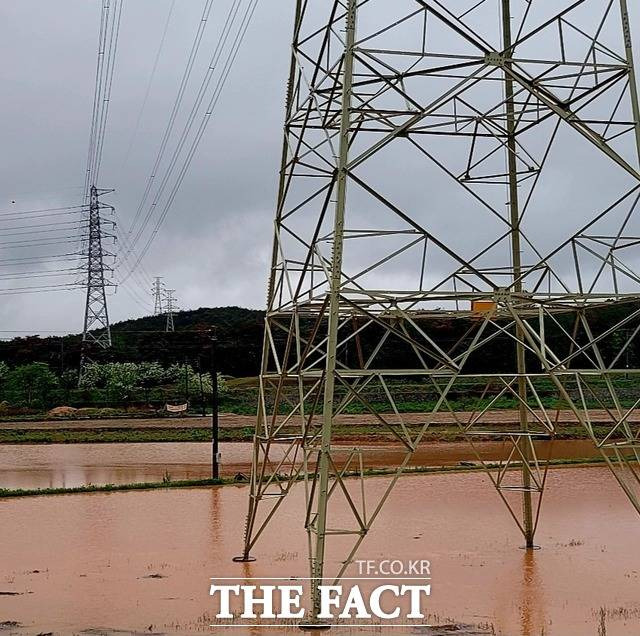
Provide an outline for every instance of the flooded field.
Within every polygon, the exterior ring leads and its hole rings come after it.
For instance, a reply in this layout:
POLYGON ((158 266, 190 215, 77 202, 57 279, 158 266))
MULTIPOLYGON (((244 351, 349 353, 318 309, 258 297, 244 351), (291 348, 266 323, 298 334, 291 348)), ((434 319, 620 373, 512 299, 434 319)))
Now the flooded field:
MULTIPOLYGON (((306 535, 302 529, 303 485, 298 484, 254 550, 257 562, 237 565, 230 560, 240 549, 247 494, 246 486, 53 496, 0 501, 0 565, 0 621, 15 621, 8 633, 114 633, 118 630, 170 634, 198 633, 249 634, 301 633, 295 628, 210 628, 214 610, 207 592, 211 577, 306 577, 306 535)), ((433 594, 427 602, 430 624, 467 625, 466 629, 443 632, 425 628, 394 628, 382 634, 494 634, 504 636, 636 636, 640 631, 640 521, 605 467, 552 469, 537 539, 543 549, 527 553, 518 548, 523 543, 500 500, 481 473, 414 475, 402 478, 359 552, 359 559, 430 559, 433 594)), ((381 493, 387 480, 371 477, 366 484, 371 494, 381 493)), ((334 633, 382 633, 376 628, 340 628, 334 633)), ((329 547, 328 569, 334 569, 338 556, 329 547)))
MULTIPOLYGON (((0 445, 0 488, 24 488, 75 487, 90 484, 119 484, 139 482, 157 482, 168 476, 172 481, 210 478, 211 446, 207 443, 128 443, 121 444, 0 445)), ((411 465, 424 466, 446 466, 477 459, 467 444, 454 442, 432 443, 423 444, 415 455, 411 465)), ((240 472, 249 473, 252 448, 248 443, 222 443, 222 476, 232 476, 240 472)), ((598 457, 592 442, 580 440, 558 440, 549 448, 545 448, 545 442, 540 443, 543 458, 550 449, 552 457, 557 459, 598 457)), ((398 446, 382 443, 367 443, 367 466, 380 467, 396 462, 402 453, 398 446)), ((483 459, 498 460, 505 457, 507 446, 500 442, 481 442, 476 445, 483 459)), ((345 451, 352 446, 344 443, 345 451)))

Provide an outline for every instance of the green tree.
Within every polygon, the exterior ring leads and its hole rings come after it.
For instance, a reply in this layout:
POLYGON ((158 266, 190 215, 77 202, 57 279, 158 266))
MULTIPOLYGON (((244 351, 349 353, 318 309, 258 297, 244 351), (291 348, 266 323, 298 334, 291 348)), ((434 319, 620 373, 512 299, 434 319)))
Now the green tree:
POLYGON ((47 407, 52 392, 58 387, 58 379, 45 363, 34 363, 19 366, 9 372, 7 379, 7 393, 16 403, 28 406, 36 406, 47 407))
MULTIPOLYGON (((189 364, 173 364, 168 367, 165 372, 165 381, 175 385, 178 393, 186 397, 185 387, 191 400, 195 399, 197 401, 201 399, 201 395, 206 399, 212 395, 212 385, 210 373, 201 373, 197 371, 189 364)), ((227 391, 227 386, 225 381, 220 373, 218 373, 218 391, 219 395, 224 395, 227 391)))
POLYGON ((72 390, 77 387, 78 383, 78 371, 71 369, 66 369, 60 376, 60 384, 64 392, 64 402, 69 403, 72 390))
MULTIPOLYGON (((203 382, 203 391, 206 396, 211 396, 213 389, 212 387, 211 374, 209 373, 202 374, 203 382)), ((225 380, 220 372, 218 372, 217 375, 218 392, 219 396, 225 395, 228 391, 228 386, 225 380)))
POLYGON ((138 365, 138 377, 139 385, 143 388, 145 395, 145 400, 148 404, 149 402, 150 389, 163 383, 165 376, 165 371, 160 364, 153 362, 149 362, 147 363, 142 363, 138 365))
POLYGON ((119 400, 129 401, 132 392, 138 384, 139 377, 138 372, 138 366, 134 363, 110 363, 107 365, 107 380, 106 387, 110 395, 119 400))
POLYGON ((96 363, 88 363, 86 366, 79 384, 80 388, 88 389, 99 388, 103 388, 106 386, 108 373, 107 372, 107 365, 96 363))
MULTIPOLYGON (((105 389, 110 399, 120 401, 128 401, 136 388, 143 388, 146 402, 149 403, 151 389, 166 384, 174 385, 175 396, 185 396, 185 387, 188 391, 189 399, 199 401, 202 395, 206 400, 212 393, 211 375, 207 373, 200 374, 191 365, 175 364, 165 369, 158 362, 145 362, 137 364, 132 362, 122 363, 111 362, 102 364, 91 363, 86 368, 79 386, 84 389, 105 389)), ((218 387, 220 396, 227 392, 226 383, 220 374, 218 374, 218 387)))
POLYGON ((108 396, 112 399, 119 401, 126 401, 130 399, 132 391, 138 384, 138 364, 127 362, 121 363, 115 362, 103 364, 95 363, 88 364, 86 368, 79 386, 85 389, 106 389, 108 396))

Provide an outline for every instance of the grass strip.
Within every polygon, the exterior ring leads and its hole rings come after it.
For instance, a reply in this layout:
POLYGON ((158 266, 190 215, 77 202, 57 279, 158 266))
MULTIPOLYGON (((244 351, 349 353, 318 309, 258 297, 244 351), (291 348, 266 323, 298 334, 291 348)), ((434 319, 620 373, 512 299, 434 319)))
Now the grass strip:
MULTIPOLYGON (((0 429, 0 444, 62 444, 85 443, 152 443, 175 442, 211 442, 211 432, 209 428, 195 427, 193 428, 118 428, 76 429, 0 429)), ((334 441, 346 441, 365 438, 370 441, 390 441, 394 439, 391 435, 381 430, 380 426, 361 426, 351 425, 334 427, 334 441)), ((465 436, 455 427, 439 427, 433 426, 425 433, 424 441, 437 442, 448 442, 465 441, 465 436)), ((236 428, 221 428, 219 440, 223 442, 252 442, 255 429, 251 426, 236 428)), ((559 427, 555 440, 587 439, 587 434, 581 426, 567 425, 559 427)), ((594 432, 599 436, 609 434, 609 428, 594 426, 594 432)), ((488 435, 475 437, 480 441, 495 441, 495 436, 488 435)))
MULTIPOLYGON (((7 498, 86 493, 146 490, 165 490, 170 489, 233 485, 246 485, 246 481, 238 481, 230 477, 217 479, 184 480, 122 484, 87 485, 69 488, 62 487, 56 488, 28 489, 0 489, 0 499, 7 498)), ((491 462, 484 465, 477 463, 470 465, 432 466, 422 466, 408 467, 403 471, 403 475, 420 474, 462 473, 498 468, 500 464, 491 462)), ((574 466, 586 466, 604 463, 604 458, 573 458, 552 460, 548 464, 553 467, 574 466)), ((363 473, 365 477, 385 476, 395 474, 396 468, 368 468, 363 473)), ((356 477, 361 474, 356 471, 346 471, 345 477, 356 477)), ((514 464, 511 469, 515 470, 519 469, 519 464, 514 464)), ((299 475, 298 480, 304 478, 299 475)))

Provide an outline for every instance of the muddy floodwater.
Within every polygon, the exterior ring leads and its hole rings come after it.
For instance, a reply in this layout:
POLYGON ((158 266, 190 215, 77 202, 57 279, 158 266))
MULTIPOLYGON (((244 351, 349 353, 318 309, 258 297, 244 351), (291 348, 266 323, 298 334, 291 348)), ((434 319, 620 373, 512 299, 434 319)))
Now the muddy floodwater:
MULTIPOLYGON (((272 635, 301 633, 295 627, 252 628, 209 627, 214 620, 214 607, 208 592, 211 578, 234 577, 306 577, 306 536, 302 528, 303 484, 297 484, 254 550, 255 563, 237 564, 230 561, 240 550, 248 487, 240 486, 154 491, 81 494, 0 500, 0 621, 16 621, 10 633, 113 633, 117 631, 173 634, 196 633, 272 635)), ((503 636, 638 636, 640 628, 640 520, 604 467, 559 468, 551 470, 537 540, 543 549, 531 553, 519 549, 522 541, 498 497, 481 473, 413 475, 402 478, 359 552, 360 559, 426 559, 431 562, 432 594, 425 604, 430 624, 469 626, 454 632, 440 632, 424 628, 335 628, 335 634, 495 634, 503 636)), ((381 495, 387 478, 368 478, 366 489, 372 497, 381 495)), ((327 569, 334 570, 344 553, 330 542, 327 569)), ((334 518, 336 525, 344 521, 342 506, 334 518)))
MULTIPOLYGON (((163 477, 175 480, 204 479, 210 477, 211 447, 209 443, 133 443, 129 444, 63 444, 41 445, 0 445, 0 488, 23 488, 75 487, 90 484, 115 484, 162 481, 163 477)), ((448 466, 477 459, 467 443, 450 442, 444 443, 431 442, 423 444, 413 458, 411 465, 428 466, 448 466)), ((550 447, 544 442, 540 442, 540 456, 544 458, 550 450, 551 457, 558 459, 589 458, 599 456, 592 443, 585 440, 556 440, 550 447)), ((252 448, 249 443, 222 443, 222 476, 232 476, 240 472, 249 473, 252 448)), ((403 452, 396 444, 368 443, 357 445, 365 447, 367 466, 382 467, 397 463, 403 452)), ((510 449, 502 442, 482 442, 475 445, 484 460, 501 460, 510 449)), ((283 450, 276 447, 272 452, 274 457, 283 450)), ((345 456, 352 445, 344 444, 345 456)))

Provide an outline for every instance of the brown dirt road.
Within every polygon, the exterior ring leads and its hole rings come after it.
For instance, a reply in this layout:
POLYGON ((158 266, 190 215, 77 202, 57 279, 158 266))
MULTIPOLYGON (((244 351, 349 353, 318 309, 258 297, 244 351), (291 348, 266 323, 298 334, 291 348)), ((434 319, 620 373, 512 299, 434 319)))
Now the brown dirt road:
MULTIPOLYGON (((164 418, 130 418, 35 421, 16 421, 0 422, 0 429, 9 430, 102 430, 171 429, 209 428, 211 424, 210 417, 169 417, 164 418)), ((485 414, 482 419, 483 425, 493 425, 500 426, 517 423, 519 413, 515 410, 493 410, 485 414)), ((220 427, 228 429, 254 427, 256 416, 221 413, 220 418, 220 427)), ((360 426, 375 425, 378 421, 370 414, 338 415, 335 421, 338 426, 360 426)), ((424 424, 432 416, 428 413, 405 413, 401 416, 407 426, 418 426, 424 424)), ((578 420, 570 410, 562 410, 558 412, 549 410, 549 416, 559 423, 570 424, 577 424, 578 420)), ((591 410, 590 416, 593 423, 611 423, 611 417, 603 410, 591 410)), ((431 423, 435 425, 455 425, 454 415, 447 413, 439 413, 431 423)), ((473 415, 471 412, 459 412, 455 415, 463 422, 468 422, 473 415)), ((630 417, 630 421, 640 421, 640 415, 635 414, 630 417)), ((391 414, 384 416, 394 421, 395 415, 391 414)))

